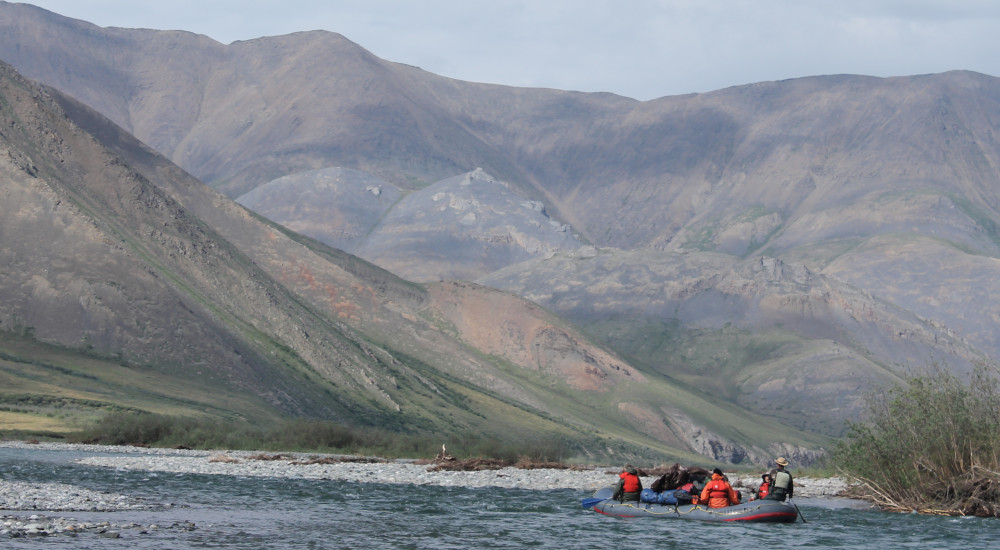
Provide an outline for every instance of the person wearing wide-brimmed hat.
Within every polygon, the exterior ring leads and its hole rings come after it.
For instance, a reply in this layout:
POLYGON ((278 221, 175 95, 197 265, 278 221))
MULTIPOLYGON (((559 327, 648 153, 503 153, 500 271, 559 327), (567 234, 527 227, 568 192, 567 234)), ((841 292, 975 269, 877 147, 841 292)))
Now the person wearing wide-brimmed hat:
POLYGON ((793 479, 791 474, 784 468, 788 465, 788 461, 783 457, 778 457, 775 461, 777 466, 769 472, 772 480, 769 493, 765 498, 771 500, 785 501, 788 498, 792 498, 794 489, 793 479))

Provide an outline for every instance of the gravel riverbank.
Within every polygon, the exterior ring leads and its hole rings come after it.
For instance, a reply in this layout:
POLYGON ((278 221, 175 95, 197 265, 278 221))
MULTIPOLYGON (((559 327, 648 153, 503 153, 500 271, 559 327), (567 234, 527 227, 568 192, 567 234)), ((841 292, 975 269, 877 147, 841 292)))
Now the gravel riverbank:
MULTIPOLYGON (((146 471, 237 476, 349 481, 363 483, 375 483, 531 489, 535 490, 576 489, 586 494, 617 481, 617 469, 607 466, 567 469, 522 469, 511 467, 494 470, 472 471, 434 471, 433 465, 418 464, 413 461, 312 454, 238 451, 207 451, 48 443, 32 444, 14 441, 2 441, 0 448, 26 448, 68 451, 86 455, 75 462, 91 466, 146 471)), ((123 495, 101 492, 65 484, 14 482, 0 478, 0 510, 61 511, 110 511, 152 509, 172 506, 123 495)), ((62 518, 33 516, 4 516, 0 532, 14 537, 18 534, 91 531, 115 532, 112 527, 74 524, 62 518)), ((840 478, 813 479, 796 477, 796 497, 835 496, 847 487, 840 478)), ((730 476, 735 486, 754 487, 759 483, 759 476, 730 476)), ((647 487, 655 478, 647 477, 642 480, 647 487)))

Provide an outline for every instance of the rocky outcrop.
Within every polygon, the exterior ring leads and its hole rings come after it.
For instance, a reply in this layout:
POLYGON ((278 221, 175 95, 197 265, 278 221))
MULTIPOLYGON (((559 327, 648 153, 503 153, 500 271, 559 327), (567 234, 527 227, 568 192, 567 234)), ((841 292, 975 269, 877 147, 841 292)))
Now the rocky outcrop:
POLYGON ((392 205, 377 222, 365 229, 365 238, 349 251, 410 280, 428 282, 449 279, 473 280, 492 271, 536 257, 550 257, 556 253, 578 249, 582 244, 569 226, 549 217, 543 203, 526 198, 506 183, 495 178, 480 168, 465 174, 437 182, 423 189, 408 194, 392 205))
POLYGON ((315 239, 332 247, 352 252, 362 243, 378 222, 404 195, 404 191, 397 186, 364 172, 342 168, 328 168, 284 176, 264 184, 237 198, 236 201, 257 213, 292 230, 315 239))

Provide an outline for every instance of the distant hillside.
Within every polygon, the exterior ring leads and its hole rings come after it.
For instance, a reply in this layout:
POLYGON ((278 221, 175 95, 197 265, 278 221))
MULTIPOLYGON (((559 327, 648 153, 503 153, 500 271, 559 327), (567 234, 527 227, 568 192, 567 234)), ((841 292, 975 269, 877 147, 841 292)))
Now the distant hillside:
POLYGON ((928 357, 966 371, 974 362, 987 360, 982 353, 953 333, 856 288, 799 266, 772 259, 739 260, 717 253, 636 252, 593 250, 527 262, 493 273, 480 282, 529 297, 580 326, 637 366, 696 386, 716 396, 800 428, 836 436, 842 433, 844 421, 855 417, 868 390, 897 382, 899 373, 913 373, 930 364, 928 357))
POLYGON ((560 251, 571 251, 583 246, 569 226, 549 218, 542 203, 520 196, 506 184, 493 178, 481 170, 443 180, 418 191, 408 192, 360 172, 337 168, 296 174, 272 181, 238 198, 238 202, 266 217, 301 233, 365 258, 394 273, 413 281, 424 282, 446 279, 472 280, 506 266, 537 257, 548 257, 560 251))
POLYGON ((242 418, 258 422, 290 417, 323 418, 354 426, 373 426, 446 438, 464 434, 522 441, 560 441, 571 454, 689 457, 708 448, 726 449, 717 459, 763 458, 779 449, 809 460, 824 440, 798 431, 778 440, 753 427, 742 412, 717 406, 694 394, 669 411, 653 407, 665 391, 677 391, 666 378, 645 376, 553 315, 518 297, 475 285, 439 284, 425 287, 410 283, 359 259, 270 224, 208 188, 88 108, 57 91, 41 88, 0 64, 0 173, 5 199, 0 205, 0 262, 5 272, 0 287, 0 363, 4 382, 0 402, 69 403, 80 411, 122 408, 242 418), (665 437, 662 426, 681 420, 698 428, 700 436, 665 437), (735 427, 745 424, 742 433, 754 434, 754 446, 738 439, 735 427))
MULTIPOLYGON (((1000 285, 1000 79, 968 72, 889 78, 838 75, 759 83, 644 102, 618 96, 464 83, 378 58, 339 34, 317 31, 224 44, 188 32, 101 28, 29 6, 0 2, 0 60, 90 106, 207 184, 283 225, 416 281, 462 278, 505 289, 542 305, 643 376, 681 387, 718 407, 834 436, 857 410, 857 392, 935 362, 964 373, 972 363, 1000 357, 1000 285)), ((338 338, 369 343, 397 358, 399 347, 432 365, 454 353, 462 381, 504 379, 503 389, 517 387, 495 355, 467 348, 467 330, 437 316, 432 288, 408 284, 366 263, 274 228, 244 232, 231 202, 191 194, 179 204, 295 296, 321 301, 347 326, 338 338), (334 258, 368 274, 359 282, 335 276, 347 303, 364 303, 362 287, 389 294, 357 315, 310 283, 321 265, 283 259, 267 246, 277 232, 308 250, 313 262, 334 258), (380 313, 386 310, 435 329, 400 328, 380 313), (441 340, 397 343, 397 332, 441 340)), ((670 432, 622 397, 612 423, 670 432)), ((294 317, 268 317, 272 330, 292 334, 310 324, 294 317)), ((729 415, 698 418, 720 437, 729 415)), ((387 379, 372 377, 391 398, 373 397, 378 403, 398 402, 387 379)), ((657 419, 695 415, 693 403, 683 414, 659 411, 657 419)), ((724 437, 747 444, 755 438, 735 431, 724 437)), ((143 160, 153 173, 167 170, 143 160)))

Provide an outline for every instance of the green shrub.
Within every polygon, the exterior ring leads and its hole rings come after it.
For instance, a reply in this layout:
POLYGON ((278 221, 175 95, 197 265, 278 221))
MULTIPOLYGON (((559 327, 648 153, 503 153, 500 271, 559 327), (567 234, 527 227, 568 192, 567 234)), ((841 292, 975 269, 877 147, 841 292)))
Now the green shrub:
POLYGON ((833 452, 833 463, 848 476, 860 481, 860 494, 887 509, 961 515, 969 514, 997 516, 1000 493, 1000 405, 1000 388, 996 366, 978 365, 966 383, 938 368, 927 375, 909 378, 905 386, 872 393, 867 399, 867 416, 863 421, 851 424, 847 434, 833 452))

